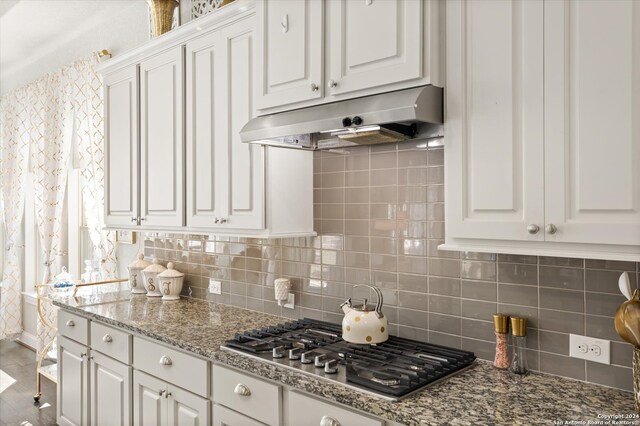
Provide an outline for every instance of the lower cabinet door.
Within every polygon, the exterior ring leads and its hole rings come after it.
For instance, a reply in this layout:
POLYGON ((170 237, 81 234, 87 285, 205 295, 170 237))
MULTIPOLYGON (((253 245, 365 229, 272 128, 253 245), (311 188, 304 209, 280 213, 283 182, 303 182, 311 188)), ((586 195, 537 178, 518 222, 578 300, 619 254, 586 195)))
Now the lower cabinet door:
POLYGON ((263 423, 259 422, 234 411, 220 405, 214 405, 213 410, 213 426, 263 426, 263 423))
POLYGON ((60 336, 58 338, 58 371, 57 394, 57 424, 63 426, 80 426, 89 424, 88 411, 88 402, 87 398, 88 392, 88 361, 89 349, 85 346, 60 336))
POLYGON ((335 425, 350 426, 383 426, 384 422, 382 420, 373 418, 367 416, 338 406, 332 403, 326 402, 295 392, 289 392, 288 409, 289 420, 287 424, 299 426, 335 425))
POLYGON ((91 424, 109 426, 130 425, 132 416, 131 384, 132 368, 124 364, 114 360, 98 352, 92 352, 90 367, 90 396, 91 400, 90 409, 91 424))
POLYGON ((210 422, 210 402, 206 399, 174 386, 168 384, 167 402, 168 400, 168 425, 173 426, 207 426, 210 422))
POLYGON ((160 380, 151 376, 136 370, 133 375, 133 405, 134 419, 133 424, 137 426, 145 426, 150 425, 167 426, 167 400, 166 396, 167 388, 167 384, 160 380))

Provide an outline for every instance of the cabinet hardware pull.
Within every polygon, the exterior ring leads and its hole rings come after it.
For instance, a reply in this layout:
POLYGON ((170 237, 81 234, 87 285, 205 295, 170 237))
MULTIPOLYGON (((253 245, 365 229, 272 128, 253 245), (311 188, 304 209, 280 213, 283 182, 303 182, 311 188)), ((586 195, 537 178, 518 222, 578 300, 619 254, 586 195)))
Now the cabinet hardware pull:
POLYGON ((214 220, 214 223, 218 224, 219 222, 220 224, 220 219, 216 217, 214 220))
POLYGON ((311 83, 311 90, 314 92, 319 90, 318 84, 317 86, 315 83, 311 83))
POLYGON ((554 224, 550 224, 546 226, 546 232, 552 235, 556 233, 557 232, 557 228, 554 224))
POLYGON ((373 1, 374 0, 365 0, 365 4, 368 6, 372 5, 373 1))
POLYGON ((283 33, 287 33, 289 29, 288 14, 285 14, 282 19, 281 24, 283 32, 283 33))
POLYGON ((528 233, 533 235, 538 233, 540 229, 541 228, 537 225, 535 224, 531 224, 527 226, 527 231, 528 233))
POLYGON ((227 222, 227 219, 223 218, 221 218, 220 221, 221 224, 223 224, 227 222))
POLYGON ((331 79, 332 80, 329 80, 327 84, 329 88, 335 88, 338 84, 337 82, 331 79))
POLYGON ((67 326, 70 327, 74 327, 75 325, 74 321, 72 320, 68 320, 66 323, 67 326))
POLYGON ((173 394, 171 392, 167 392, 165 395, 165 398, 167 398, 173 394))
POLYGON ((159 362, 160 364, 165 365, 172 365, 172 360, 168 357, 165 355, 164 355, 160 358, 159 362))
POLYGON ((147 219, 144 217, 142 217, 137 220, 141 221, 145 221, 147 219))
POLYGON ((87 353, 81 353, 80 356, 82 358, 87 356, 87 353))
POLYGON ((251 395, 251 391, 250 390, 246 385, 242 384, 237 384, 234 390, 234 393, 241 396, 249 396, 251 395))
POLYGON ((92 356, 90 356, 86 359, 91 360, 95 358, 92 356))
POLYGON ((341 426, 339 422, 335 419, 329 416, 324 416, 321 418, 320 425, 321 426, 341 426))
POLYGON ((161 396, 167 391, 163 390, 159 390, 158 393, 159 396, 161 396))
POLYGON ((113 341, 112 336, 108 334, 105 334, 102 339, 104 341, 102 342, 110 343, 113 341))
POLYGON ((138 219, 135 217, 131 217, 131 222, 137 222, 138 219))

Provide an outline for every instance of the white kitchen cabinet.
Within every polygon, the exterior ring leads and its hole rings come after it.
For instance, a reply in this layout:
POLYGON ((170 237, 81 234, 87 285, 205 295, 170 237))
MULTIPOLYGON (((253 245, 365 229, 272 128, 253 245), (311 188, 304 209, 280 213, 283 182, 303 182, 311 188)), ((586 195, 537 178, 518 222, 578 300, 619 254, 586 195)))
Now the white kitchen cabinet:
POLYGON ((544 220, 543 116, 543 0, 519 1, 468 0, 460 1, 447 2, 447 111, 445 125, 445 153, 447 228, 447 237, 512 240, 544 240, 544 232, 530 234, 527 230, 528 225, 543 226, 544 220))
POLYGON ((90 409, 91 425, 130 425, 132 418, 131 380, 132 374, 132 367, 114 360, 96 351, 92 351, 90 358, 90 409))
POLYGON ((148 425, 177 426, 190 425, 194 426, 210 424, 210 402, 206 399, 179 388, 135 369, 133 377, 133 397, 134 425, 144 426, 148 425))
POLYGON ((136 63, 104 76, 105 130, 105 221, 107 225, 116 226, 128 226, 135 225, 139 216, 138 183, 139 164, 138 159, 138 67, 136 63))
POLYGON ((318 0, 270 0, 257 2, 257 32, 260 36, 257 45, 257 66, 258 74, 257 83, 258 93, 256 104, 258 109, 265 109, 320 98, 324 95, 323 79, 324 13, 324 3, 318 0))
POLYGON ((338 425, 361 426, 384 426, 385 421, 361 414, 322 400, 291 390, 288 394, 288 425, 304 426, 319 425, 323 426, 338 425))
POLYGON ((326 2, 327 12, 327 73, 326 84, 329 95, 336 95, 423 78, 423 44, 430 42, 424 36, 425 31, 423 9, 426 2, 419 0, 365 0, 361 1, 341 0, 330 0, 326 2))
POLYGON ((263 426, 264 423, 259 422, 234 411, 227 408, 221 405, 214 405, 213 410, 213 426, 263 426))
POLYGON ((87 347, 62 336, 58 336, 58 370, 57 393, 57 424, 63 426, 78 426, 90 424, 89 419, 89 375, 88 362, 89 351, 87 347))
POLYGON ((164 52, 154 55, 140 63, 140 159, 141 211, 140 220, 145 226, 176 227, 184 226, 184 164, 183 107, 183 46, 176 46, 164 52))
POLYGON ((437 0, 308 0, 302 1, 270 0, 257 3, 258 33, 261 37, 258 46, 258 91, 256 101, 257 109, 275 112, 429 84, 442 87, 442 69, 443 60, 441 47, 444 17, 441 2, 437 0))
POLYGON ((546 189, 545 193, 546 223, 548 227, 555 226, 557 232, 545 234, 548 241, 572 243, 592 243, 640 246, 640 4, 636 1, 615 1, 599 0, 585 2, 563 1, 545 1, 545 133, 544 137, 546 189))
POLYGON ((133 406, 134 418, 133 425, 138 426, 152 425, 167 426, 167 412, 165 392, 166 394, 166 383, 154 377, 135 370, 133 376, 133 406))
POLYGON ((254 115, 252 84, 254 80, 254 17, 238 22, 219 31, 210 33, 187 44, 187 217, 187 226, 202 228, 261 229, 265 227, 264 183, 264 147, 242 143, 238 132, 254 115))
POLYGON ((447 2, 447 87, 445 137, 446 242, 442 249, 631 260, 640 260, 640 169, 634 167, 640 160, 640 146, 636 143, 640 132, 640 70, 640 6, 634 2, 613 2, 451 0, 447 2), (605 23, 609 30, 604 34, 599 30, 605 23))

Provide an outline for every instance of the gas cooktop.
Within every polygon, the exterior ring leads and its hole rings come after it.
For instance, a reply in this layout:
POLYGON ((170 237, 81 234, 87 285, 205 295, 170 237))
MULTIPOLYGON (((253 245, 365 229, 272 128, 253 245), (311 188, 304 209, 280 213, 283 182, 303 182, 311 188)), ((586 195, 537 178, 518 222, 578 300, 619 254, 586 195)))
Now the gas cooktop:
POLYGON ((476 358, 474 353, 438 345, 420 342, 392 336, 384 343, 373 345, 350 344, 341 338, 341 325, 306 318, 236 334, 233 340, 227 340, 222 349, 260 359, 331 381, 339 382, 349 387, 393 401, 398 400, 439 381, 470 366, 476 358))

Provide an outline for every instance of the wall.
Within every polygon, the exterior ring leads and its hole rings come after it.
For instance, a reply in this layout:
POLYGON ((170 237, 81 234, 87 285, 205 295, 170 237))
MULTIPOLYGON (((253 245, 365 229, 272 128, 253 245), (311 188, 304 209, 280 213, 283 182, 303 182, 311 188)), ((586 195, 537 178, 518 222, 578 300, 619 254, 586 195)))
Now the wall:
POLYGON ((635 263, 576 259, 471 253, 446 252, 436 249, 444 237, 444 186, 443 149, 419 150, 414 142, 399 144, 355 148, 342 153, 316 152, 314 159, 314 201, 316 237, 267 240, 228 237, 149 233, 144 236, 145 255, 176 262, 176 267, 187 274, 185 292, 192 296, 292 318, 309 317, 340 323, 342 316, 338 306, 348 297, 362 298, 365 294, 352 288, 356 284, 372 284, 383 289, 386 315, 390 318, 392 334, 472 350, 482 359, 492 359, 494 352, 492 314, 497 312, 528 317, 528 357, 531 369, 631 390, 631 347, 618 337, 613 326, 613 313, 624 298, 618 293, 617 280, 621 271, 629 271, 636 287, 639 264, 635 263), (612 365, 597 364, 568 357, 569 332, 612 340, 612 365), (296 298, 296 309, 280 308, 274 300, 273 281, 278 276, 291 277, 296 298), (212 279, 222 280, 223 295, 208 295, 206 288, 212 279))

